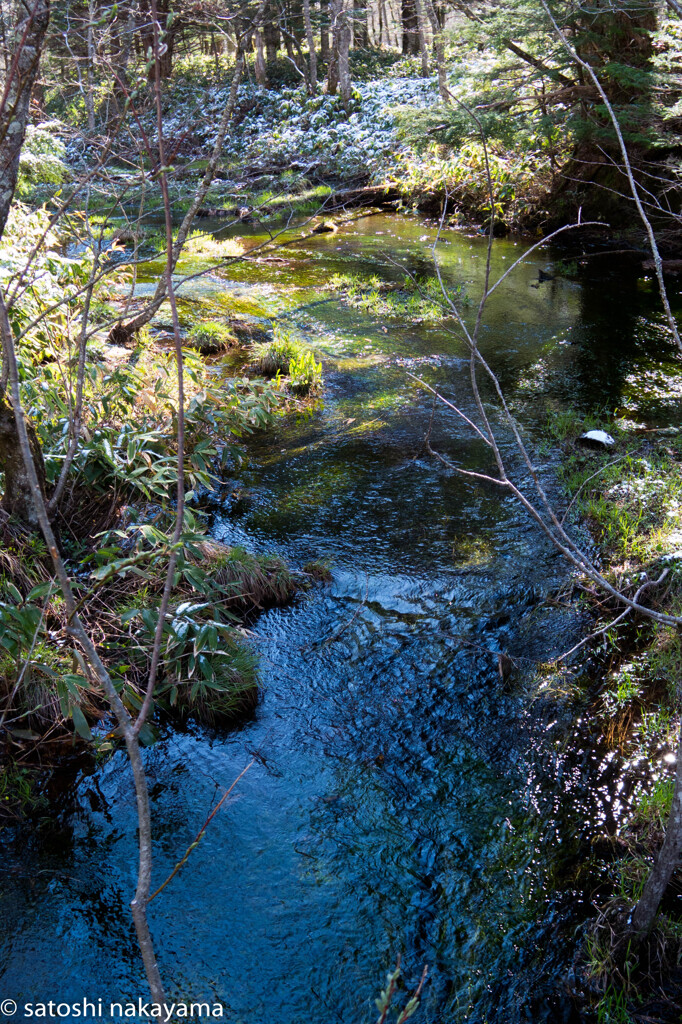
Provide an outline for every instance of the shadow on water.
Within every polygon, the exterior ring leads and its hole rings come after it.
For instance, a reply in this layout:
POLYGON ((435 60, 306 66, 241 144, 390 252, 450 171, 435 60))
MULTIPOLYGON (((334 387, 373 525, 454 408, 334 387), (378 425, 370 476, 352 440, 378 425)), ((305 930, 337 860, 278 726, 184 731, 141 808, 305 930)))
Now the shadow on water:
MULTIPOLYGON (((294 322, 325 362, 325 405, 251 442, 237 482, 211 510, 213 535, 255 550, 277 550, 297 565, 322 556, 333 560, 335 581, 259 618, 254 634, 262 658, 263 700, 252 718, 231 732, 172 731, 147 753, 157 840, 156 878, 166 877, 218 797, 256 751, 257 763, 151 914, 163 972, 175 996, 224 1000, 227 1018, 236 1022, 369 1021, 384 973, 401 953, 408 987, 415 986, 425 962, 431 972, 417 1020, 432 1022, 568 1022, 578 1018, 563 984, 574 939, 600 871, 589 855, 591 837, 614 825, 616 767, 574 704, 538 699, 532 688, 501 681, 496 653, 509 652, 524 674, 580 637, 581 622, 575 613, 543 601, 567 579, 567 569, 510 499, 451 475, 425 456, 424 438, 466 467, 486 468, 488 455, 456 418, 433 413, 433 402, 408 376, 408 370, 441 387, 466 411, 470 409, 465 348, 454 332, 417 323, 383 322, 320 296, 331 274, 347 270, 397 279, 401 265, 426 269, 435 232, 417 220, 384 216, 362 219, 344 231, 312 241, 282 266, 231 266, 228 277, 195 282, 187 296, 215 310, 228 307, 234 292, 294 322)), ((124 758, 121 754, 66 788, 53 819, 5 838, 3 990, 20 999, 136 998, 144 989, 127 909, 136 869, 132 788, 124 758)), ((644 298, 623 304, 616 287, 562 280, 538 284, 548 254, 540 253, 494 294, 486 317, 482 345, 511 393, 531 406, 534 395, 583 407, 624 402, 628 379, 645 357, 641 343, 650 325, 647 355, 665 374, 666 344, 644 298), (597 372, 600 350, 620 353, 603 374, 597 372)), ((483 277, 484 245, 451 232, 438 247, 445 277, 475 297, 483 277)), ((506 240, 495 245, 495 269, 502 272, 522 249, 506 240)))

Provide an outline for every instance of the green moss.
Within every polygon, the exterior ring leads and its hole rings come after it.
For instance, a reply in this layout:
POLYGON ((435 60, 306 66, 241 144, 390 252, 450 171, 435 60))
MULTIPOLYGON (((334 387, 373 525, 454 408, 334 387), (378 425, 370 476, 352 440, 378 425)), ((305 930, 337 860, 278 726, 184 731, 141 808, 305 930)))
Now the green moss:
MULTIPOLYGON (((385 282, 376 277, 364 278, 350 273, 332 277, 331 287, 339 292, 344 302, 355 309, 377 318, 385 318, 416 323, 439 324, 453 315, 452 309, 443 293, 440 283, 434 279, 415 280, 407 277, 401 284, 385 282)), ((469 303, 463 287, 451 288, 450 298, 461 308, 469 303)))

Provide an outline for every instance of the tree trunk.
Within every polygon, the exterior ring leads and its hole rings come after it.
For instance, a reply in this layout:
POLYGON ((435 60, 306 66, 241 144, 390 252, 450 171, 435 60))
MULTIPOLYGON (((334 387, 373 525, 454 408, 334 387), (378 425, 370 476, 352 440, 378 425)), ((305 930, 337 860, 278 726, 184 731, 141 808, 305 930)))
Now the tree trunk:
POLYGON ((349 4, 352 0, 341 0, 339 13, 340 21, 338 35, 338 67, 339 91, 345 108, 348 113, 352 89, 349 61, 349 55, 351 40, 350 9, 349 4))
POLYGON ((315 94, 317 90, 317 57, 311 19, 310 0, 303 0, 303 14, 307 41, 309 53, 309 90, 311 95, 315 94))
POLYGON ((638 936, 645 937, 651 931, 663 896, 674 872, 681 868, 682 842, 682 727, 681 727, 674 789, 670 814, 667 825, 663 844, 632 914, 632 929, 638 936))
POLYGON ((433 0, 419 0, 423 4, 428 18, 430 22, 433 35, 434 49, 436 60, 440 97, 443 103, 450 104, 451 100, 447 84, 447 76, 445 60, 445 47, 443 35, 433 3, 433 0))
POLYGON ((23 7, 15 28, 12 43, 15 70, 6 86, 6 99, 0 110, 0 238, 4 229, 16 186, 21 149, 24 141, 28 119, 31 93, 38 74, 41 50, 49 20, 49 0, 38 0, 29 6, 29 14, 25 15, 23 7))
POLYGON ((87 63, 86 67, 87 85, 85 92, 85 103, 89 132, 95 132, 94 85, 95 51, 93 32, 93 23, 96 17, 95 0, 89 0, 88 10, 87 41, 87 63))
POLYGON ((339 35, 343 0, 330 0, 329 9, 331 25, 330 26, 331 42, 327 75, 327 93, 334 96, 337 92, 339 83, 339 35))
POLYGON ((323 63, 328 63, 330 55, 329 18, 329 5, 324 2, 324 0, 320 0, 319 6, 320 14, 320 56, 323 63))
POLYGON ((417 13, 418 37, 419 49, 421 54, 422 72, 422 77, 429 77, 430 72, 429 65, 429 59, 426 35, 426 21, 424 11, 424 4, 425 0, 415 0, 415 4, 417 13))
POLYGON ((264 51, 263 32, 258 28, 255 35, 255 47, 256 51, 255 66, 255 77, 258 84, 263 87, 268 87, 268 82, 264 51))
POLYGON ((128 6, 127 13, 123 35, 123 40, 120 51, 120 67, 125 80, 127 80, 127 73, 130 60, 132 40, 135 32, 135 22, 136 16, 135 3, 131 0, 128 6))
MULTIPOLYGON (((22 456, 14 410, 4 399, 0 399, 0 467, 4 475, 4 491, 1 504, 4 510, 34 530, 40 529, 37 514, 31 494, 29 477, 22 456)), ((32 423, 24 416, 25 422, 42 494, 45 496, 45 469, 40 443, 32 423)))
POLYGON ((277 21, 277 15, 272 5, 268 5, 265 10, 263 29, 263 36, 266 52, 267 63, 274 62, 277 58, 280 43, 280 33, 277 21))
POLYGON ((366 49, 369 45, 368 40, 367 6, 365 0, 353 0, 353 42, 352 44, 354 48, 366 49))
MULTIPOLYGON (((168 18, 171 11, 171 0, 157 0, 156 9, 158 19, 160 43, 164 48, 158 59, 159 76, 162 81, 171 78, 174 48, 177 34, 180 27, 180 20, 174 20, 170 29, 167 28, 168 18)), ((149 0, 144 0, 140 5, 140 10, 143 26, 141 30, 142 41, 145 54, 150 50, 154 51, 154 34, 152 24, 153 16, 149 0)), ((149 71, 149 81, 152 85, 155 80, 155 68, 153 62, 149 71)))
POLYGON ((283 30, 285 48, 289 61, 298 67, 296 60, 295 49, 291 33, 287 30, 283 30))
POLYGON ((419 33, 419 29, 417 12, 415 0, 402 0, 402 51, 404 55, 415 55, 420 52, 419 33))
POLYGON ((301 0, 288 0, 288 26, 289 30, 296 40, 300 43, 304 35, 305 29, 305 24, 301 0))

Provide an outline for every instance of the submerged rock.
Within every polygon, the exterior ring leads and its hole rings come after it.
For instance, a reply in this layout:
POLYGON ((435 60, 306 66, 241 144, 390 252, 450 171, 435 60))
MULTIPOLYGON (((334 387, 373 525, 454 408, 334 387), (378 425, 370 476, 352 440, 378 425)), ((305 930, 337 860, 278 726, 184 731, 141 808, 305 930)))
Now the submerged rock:
POLYGON ((602 430, 590 430, 581 435, 576 442, 588 447, 599 448, 612 448, 615 444, 615 439, 609 434, 602 430))

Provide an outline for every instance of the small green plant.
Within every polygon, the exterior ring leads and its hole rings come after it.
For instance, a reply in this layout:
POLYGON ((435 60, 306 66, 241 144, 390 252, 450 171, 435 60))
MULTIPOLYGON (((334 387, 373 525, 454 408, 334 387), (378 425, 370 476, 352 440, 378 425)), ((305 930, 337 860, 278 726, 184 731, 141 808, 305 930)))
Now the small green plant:
POLYGON ((565 441, 568 437, 577 435, 582 430, 582 419, 574 410, 553 410, 549 412, 547 419, 547 427, 549 432, 554 439, 560 441, 565 441))
POLYGON ((302 568, 302 572, 309 576, 314 581, 327 583, 333 581, 333 575, 331 565, 326 559, 319 559, 306 563, 302 568))
POLYGON ((46 805, 46 798, 36 790, 37 777, 35 772, 9 762, 0 765, 0 822, 5 818, 17 818, 46 805))
POLYGON ((289 380, 289 387, 294 393, 304 395, 319 388, 322 381, 322 368, 321 363, 317 363, 311 350, 306 350, 290 359, 288 372, 289 380))
MULTIPOLYGON (((162 681, 158 694, 162 704, 184 716, 193 715, 210 725, 225 721, 256 704, 258 691, 256 655, 246 647, 243 639, 228 621, 232 617, 207 601, 185 601, 178 604, 164 625, 161 663, 162 681)), ((141 651, 148 651, 155 633, 158 616, 157 608, 130 608, 123 613, 121 620, 124 625, 136 619, 140 624, 141 651)))
POLYGON ((629 664, 620 667, 618 671, 609 677, 609 687, 604 696, 604 706, 607 713, 613 715, 627 707, 640 695, 640 684, 633 665, 629 664))
POLYGON ((633 811, 633 823, 637 826, 643 825, 648 828, 652 827, 658 832, 662 834, 669 816, 674 792, 674 778, 659 778, 649 792, 641 792, 635 804, 633 811))
POLYGON ((631 1015, 628 1009, 629 999, 625 992, 622 991, 618 992, 609 992, 602 997, 597 1008, 597 1020, 598 1024, 634 1024, 634 1019, 631 1015))

